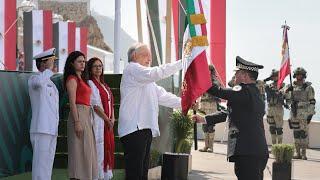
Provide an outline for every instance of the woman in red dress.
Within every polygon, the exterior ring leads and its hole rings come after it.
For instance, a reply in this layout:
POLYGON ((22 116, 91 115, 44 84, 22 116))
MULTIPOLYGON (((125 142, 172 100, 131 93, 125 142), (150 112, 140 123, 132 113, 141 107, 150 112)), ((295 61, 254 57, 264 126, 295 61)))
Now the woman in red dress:
POLYGON ((83 77, 85 76, 84 71, 86 62, 84 54, 78 51, 73 51, 75 52, 70 53, 66 61, 64 69, 64 84, 66 88, 68 94, 70 107, 70 111, 68 121, 67 131, 68 149, 68 173, 70 179, 96 179, 98 171, 97 166, 97 158, 96 143, 95 141, 92 123, 92 115, 90 102, 90 98, 92 91, 85 78, 83 77))
MULTIPOLYGON (((91 98, 91 102, 97 115, 94 117, 100 116, 97 118, 95 118, 95 134, 97 142, 98 159, 99 167, 100 165, 99 172, 101 172, 101 168, 100 164, 99 159, 101 160, 103 156, 103 163, 104 179, 111 179, 113 175, 112 174, 112 170, 114 167, 114 138, 113 127, 115 119, 114 116, 114 109, 113 107, 114 103, 114 99, 111 91, 107 84, 104 81, 103 70, 103 66, 102 61, 98 58, 94 57, 88 61, 87 66, 89 76, 89 80, 88 82, 93 92, 91 98), (103 153, 100 152, 102 142, 98 142, 98 139, 102 139, 100 137, 103 133, 103 137, 104 138, 103 143, 103 153), (101 134, 101 128, 103 132, 101 134)), ((99 173, 99 178, 101 178, 101 173, 99 173)))

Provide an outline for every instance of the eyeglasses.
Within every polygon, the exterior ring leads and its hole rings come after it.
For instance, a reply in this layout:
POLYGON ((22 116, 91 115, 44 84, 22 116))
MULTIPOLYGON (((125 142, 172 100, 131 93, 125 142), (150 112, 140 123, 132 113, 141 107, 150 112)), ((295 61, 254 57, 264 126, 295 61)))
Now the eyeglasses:
POLYGON ((100 65, 94 65, 91 67, 96 68, 102 68, 104 66, 100 65))

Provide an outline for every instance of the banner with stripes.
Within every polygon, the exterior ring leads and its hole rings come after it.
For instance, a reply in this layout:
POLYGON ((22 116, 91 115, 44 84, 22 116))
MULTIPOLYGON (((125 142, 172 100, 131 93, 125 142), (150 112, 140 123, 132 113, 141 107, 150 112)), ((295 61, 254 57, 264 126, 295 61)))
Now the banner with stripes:
POLYGON ((14 0, 0 0, 0 70, 15 70, 16 68, 16 1, 14 0))
POLYGON ((209 71, 206 53, 206 49, 208 45, 206 25, 206 19, 204 15, 203 6, 201 0, 186 0, 187 6, 187 13, 188 25, 184 34, 183 49, 183 59, 189 59, 193 60, 189 63, 189 61, 184 61, 183 71, 185 71, 184 78, 182 86, 181 97, 182 110, 185 115, 196 100, 199 97, 204 93, 212 86, 210 73, 209 71))
POLYGON ((53 47, 52 40, 53 36, 52 27, 52 11, 48 10, 35 10, 28 12, 24 12, 23 16, 24 18, 24 23, 23 21, 24 29, 24 41, 25 63, 25 69, 29 71, 37 71, 36 64, 34 60, 33 59, 34 56, 44 51, 53 47))
POLYGON ((88 39, 87 41, 88 35, 88 29, 84 27, 78 27, 76 28, 75 43, 75 49, 76 51, 80 51, 86 55, 87 57, 87 49, 88 39))
POLYGON ((278 75, 278 80, 277 85, 278 89, 280 89, 285 78, 291 73, 290 62, 289 48, 288 39, 288 30, 290 29, 289 26, 285 25, 282 26, 283 30, 283 39, 281 55, 282 55, 282 59, 280 69, 278 75))
MULTIPOLYGON (((76 47, 76 23, 74 22, 69 22, 62 21, 55 23, 53 26, 54 31, 53 38, 54 46, 56 49, 56 56, 59 58, 58 63, 58 70, 59 72, 63 72, 64 66, 69 53, 75 51, 76 47)), ((80 34, 81 36, 81 31, 80 34)))
MULTIPOLYGON (((206 55, 209 62, 215 66, 218 78, 221 83, 225 85, 226 83, 226 0, 202 0, 204 14, 206 15, 207 25, 206 23, 208 41, 209 43, 209 47, 206 51, 206 55)), ((178 0, 172 0, 173 23, 176 58, 178 61, 179 57, 179 41, 181 41, 181 30, 184 26, 183 14, 187 5, 184 1, 178 0)))

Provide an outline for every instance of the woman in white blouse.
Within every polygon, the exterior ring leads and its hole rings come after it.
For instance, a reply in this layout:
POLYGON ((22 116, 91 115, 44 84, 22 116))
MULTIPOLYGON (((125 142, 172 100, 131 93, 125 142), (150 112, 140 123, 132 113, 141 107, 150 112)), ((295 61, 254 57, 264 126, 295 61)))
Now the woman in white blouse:
POLYGON ((88 82, 92 90, 91 100, 91 104, 93 107, 95 112, 94 119, 94 129, 96 140, 97 152, 98 158, 98 174, 99 179, 103 179, 107 180, 112 178, 112 170, 114 166, 114 139, 113 128, 115 117, 114 119, 113 100, 114 99, 110 89, 104 81, 103 74, 103 65, 100 59, 95 57, 90 59, 87 64, 87 68, 90 80, 88 82))

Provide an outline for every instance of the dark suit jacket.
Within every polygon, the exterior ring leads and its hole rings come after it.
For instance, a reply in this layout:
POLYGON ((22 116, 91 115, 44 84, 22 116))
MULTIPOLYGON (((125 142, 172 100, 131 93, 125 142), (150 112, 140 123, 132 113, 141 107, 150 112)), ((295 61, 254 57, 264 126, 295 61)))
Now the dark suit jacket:
MULTIPOLYGON (((236 137, 237 138, 235 151, 234 156, 247 156, 268 157, 268 150, 266 142, 263 121, 263 117, 265 113, 265 106, 264 102, 261 98, 259 91, 255 84, 241 84, 232 89, 228 89, 222 88, 216 86, 212 86, 207 92, 215 96, 229 101, 227 103, 230 114, 229 113, 230 126, 235 126, 238 128, 239 132, 236 137)), ((226 121, 227 113, 219 112, 214 114, 206 116, 207 123, 209 124, 214 123, 226 121)))

